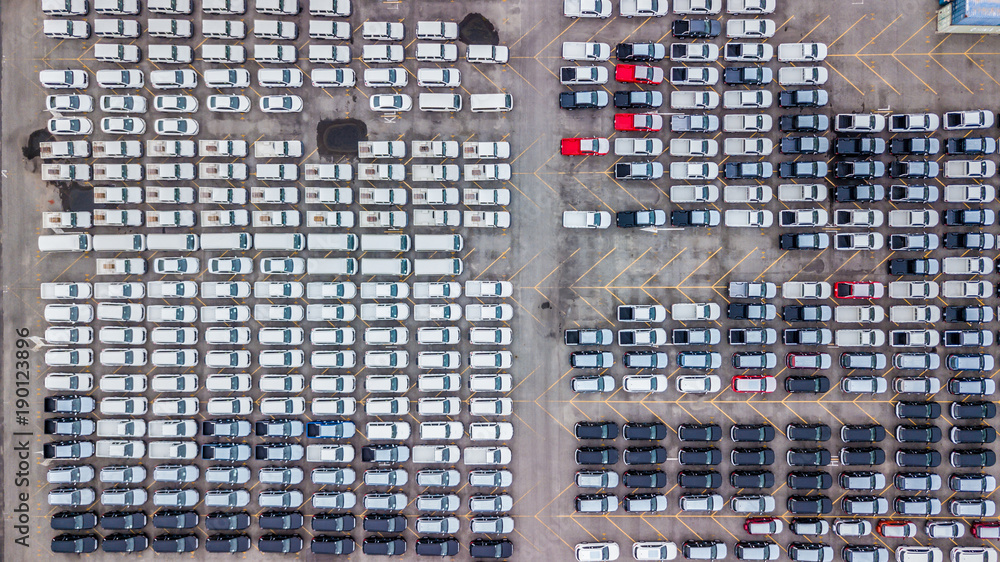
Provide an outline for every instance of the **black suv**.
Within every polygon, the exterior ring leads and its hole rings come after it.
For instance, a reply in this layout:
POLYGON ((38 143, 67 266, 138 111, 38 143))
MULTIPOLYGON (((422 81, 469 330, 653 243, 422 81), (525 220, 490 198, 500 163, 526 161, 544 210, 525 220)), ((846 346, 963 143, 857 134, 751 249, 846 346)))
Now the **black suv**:
POLYGON ((715 424, 680 424, 677 428, 678 438, 682 441, 707 441, 712 442, 721 440, 722 436, 722 431, 720 426, 715 424))
POLYGON ((832 435, 832 430, 828 425, 822 424, 789 424, 786 428, 785 432, 787 439, 794 441, 826 441, 830 439, 832 435))
MULTIPOLYGON (((206 515, 206 526, 208 530, 228 531, 245 530, 250 526, 251 519, 248 513, 244 512, 214 512, 206 515)), ((155 521, 157 516, 154 516, 154 525, 155 521)))
POLYGON ((738 470, 730 473, 730 485, 737 489, 746 488, 751 489, 755 488, 760 489, 773 487, 775 483, 775 479, 772 471, 760 470, 738 470))
POLYGON ((942 438, 942 430, 936 426, 925 424, 916 424, 912 425, 898 425, 895 431, 896 440, 901 442, 924 443, 938 443, 942 438))
POLYGON ((773 440, 775 436, 775 430, 773 426, 766 424, 738 425, 732 427, 730 433, 730 437, 733 442, 769 442, 773 440))
POLYGON ((648 464, 661 464, 666 461, 666 449, 662 447, 627 447, 624 452, 624 462, 629 465, 648 464))
POLYGON ((250 537, 244 534, 215 534, 208 536, 205 546, 208 552, 233 553, 245 552, 249 550, 252 545, 250 537))
POLYGON ((338 514, 334 513, 318 513, 311 517, 311 527, 313 531, 325 532, 332 531, 339 531, 348 532, 354 529, 356 525, 356 520, 355 516, 349 513, 338 514))
MULTIPOLYGON (((165 510, 153 514, 152 521, 154 527, 165 529, 189 529, 198 526, 199 517, 197 513, 192 511, 169 510, 165 510)), ((209 525, 209 529, 213 528, 209 525)))
POLYGON ((680 471, 677 475, 677 482, 679 487, 691 489, 714 489, 722 486, 722 477, 720 473, 716 471, 680 471))
POLYGON ((273 511, 260 514, 258 518, 258 523, 262 529, 279 530, 293 530, 301 528, 304 523, 304 518, 302 514, 298 512, 282 512, 273 511))
POLYGON ((786 483, 790 489, 799 490, 822 490, 829 489, 833 484, 833 478, 829 473, 822 471, 797 471, 788 473, 786 477, 786 483))
POLYGON ((827 496, 790 496, 786 503, 787 510, 794 514, 829 514, 833 509, 832 501, 827 496))
POLYGON ((786 455, 786 461, 789 466, 826 466, 830 464, 831 460, 831 455, 829 451, 824 448, 791 448, 786 455))
POLYGON ((681 465, 719 465, 722 461, 722 455, 720 449, 707 447, 703 448, 695 448, 680 448, 678 452, 678 460, 681 465))
POLYGON ((667 426, 660 422, 651 422, 637 423, 629 422, 624 425, 622 429, 623 436, 627 440, 663 440, 666 436, 667 426))
POLYGON ((68 553, 79 554, 96 552, 99 542, 99 536, 88 534, 62 534, 54 537, 51 542, 51 550, 55 553, 68 553))
POLYGON ((313 553, 324 554, 344 555, 353 553, 356 548, 356 544, 350 536, 341 536, 317 535, 312 539, 310 548, 313 553))
POLYGON ((841 430, 841 439, 845 442, 879 442, 885 439, 886 433, 883 426, 875 424, 860 424, 856 425, 844 425, 841 430))
POLYGON ((369 536, 364 539, 362 547, 362 553, 369 555, 403 555, 406 551, 406 541, 401 537, 389 537, 369 536))
POLYGON ((631 488, 661 488, 666 486, 667 480, 666 475, 663 471, 649 470, 628 470, 623 473, 623 482, 626 487, 631 488))
POLYGON ((87 530, 95 528, 98 522, 98 517, 96 513, 89 511, 80 512, 76 511, 64 511, 52 515, 49 520, 51 528, 55 530, 87 530))
POLYGON ((574 428, 577 439, 615 439, 618 435, 618 425, 614 422, 598 421, 600 422, 578 422, 574 428))
POLYGON ((617 449, 613 447, 579 447, 576 452, 576 463, 582 465, 587 464, 610 465, 616 464, 619 459, 619 454, 617 449))
POLYGON ((386 513, 371 513, 364 516, 363 529, 369 532, 401 532, 406 529, 407 523, 405 516, 400 514, 386 513))

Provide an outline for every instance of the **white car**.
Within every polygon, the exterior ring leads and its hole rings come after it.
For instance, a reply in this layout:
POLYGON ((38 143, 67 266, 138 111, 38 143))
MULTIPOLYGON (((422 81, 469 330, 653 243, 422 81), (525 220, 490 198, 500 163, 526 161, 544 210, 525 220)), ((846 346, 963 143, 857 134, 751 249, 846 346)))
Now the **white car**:
POLYGON ((246 88, 250 86, 250 74, 248 70, 244 69, 208 69, 204 71, 205 85, 212 88, 246 88))
POLYGON ((233 298, 237 299, 248 298, 251 293, 251 286, 248 282, 242 281, 232 281, 228 282, 202 282, 201 287, 202 298, 233 298))
POLYGON ((158 111, 180 113, 192 113, 196 112, 199 106, 198 100, 195 97, 187 95, 156 95, 154 99, 153 107, 158 111))
POLYGON ((249 97, 241 95, 210 95, 207 102, 209 110, 215 112, 222 112, 245 113, 251 109, 251 102, 249 97))
MULTIPOLYGON (((370 68, 364 70, 363 77, 363 81, 366 87, 373 87, 398 88, 405 87, 408 83, 408 74, 405 68, 370 68)), ((421 72, 428 69, 418 69, 418 80, 421 72)))
POLYGON ((94 100, 93 96, 82 94, 74 94, 70 95, 50 95, 46 97, 46 109, 51 112, 68 113, 84 113, 93 111, 94 107, 94 100))
POLYGON ((729 19, 726 25, 726 36, 732 38, 765 38, 772 37, 776 30, 776 25, 774 21, 769 19, 729 19))
POLYGON ((212 350, 207 353, 205 359, 205 365, 212 368, 229 369, 245 369, 249 367, 251 362, 251 355, 249 351, 245 350, 212 350))
POLYGON ((699 394, 712 393, 720 391, 722 387, 720 378, 716 375, 681 375, 676 378, 676 387, 678 392, 699 394))
POLYGON ((48 120, 47 127, 48 131, 52 134, 57 135, 61 134, 66 135, 88 135, 92 133, 94 129, 93 123, 90 119, 84 118, 54 118, 48 120))
POLYGON ((114 89, 139 89, 144 87, 144 73, 140 70, 98 70, 96 74, 98 84, 103 88, 114 89))
POLYGON ((262 96, 259 101, 259 106, 262 111, 268 113, 288 113, 301 112, 303 108, 303 102, 302 98, 296 95, 272 95, 268 96, 262 96))
POLYGON ((667 376, 662 374, 646 374, 644 375, 626 375, 623 379, 623 388, 626 392, 643 393, 662 392, 666 391, 669 385, 667 376))
POLYGON ((213 392, 250 392, 252 385, 252 381, 250 375, 245 373, 239 373, 237 374, 214 374, 209 376, 206 381, 206 389, 213 392))
POLYGON ((153 365, 165 367, 190 367, 198 365, 198 351, 190 349, 157 349, 153 351, 151 361, 153 365))
POLYGON ((164 257, 153 259, 153 269, 156 274, 197 274, 200 270, 200 260, 196 258, 170 257, 164 257))
POLYGON ((227 257, 225 258, 210 258, 208 266, 210 273, 233 275, 231 274, 244 275, 253 273, 253 262, 250 258, 242 257, 227 257))
POLYGON ((248 397, 221 397, 210 399, 207 406, 207 410, 210 415, 239 415, 243 416, 248 415, 253 412, 253 400, 248 397))
POLYGON ((370 108, 373 111, 388 112, 411 111, 412 107, 412 99, 409 95, 401 94, 377 94, 370 97, 370 108))
POLYGON ((153 343, 161 345, 196 345, 199 339, 199 333, 197 328, 192 327, 174 328, 158 327, 153 329, 151 339, 153 343))
POLYGON ((100 98, 100 107, 102 111, 109 113, 145 113, 147 110, 147 101, 145 97, 136 95, 102 95, 100 98))
POLYGON ((212 344, 222 344, 245 345, 249 344, 251 340, 251 333, 249 328, 245 327, 214 327, 206 329, 205 334, 205 342, 212 344))
POLYGON ((164 119, 157 119, 154 123, 155 132, 160 135, 179 136, 196 135, 199 131, 199 126, 197 121, 187 118, 166 118, 164 119))
POLYGON ((305 259, 288 257, 289 258, 264 258, 261 262, 260 272, 266 274, 304 274, 306 270, 306 264, 305 259))
POLYGON ((663 17, 669 13, 668 6, 668 2, 656 0, 623 0, 619 2, 620 14, 625 18, 639 17, 663 17))
POLYGON ((150 81, 154 88, 163 89, 192 89, 198 86, 198 81, 197 75, 194 70, 185 69, 183 70, 155 70, 150 72, 150 81))

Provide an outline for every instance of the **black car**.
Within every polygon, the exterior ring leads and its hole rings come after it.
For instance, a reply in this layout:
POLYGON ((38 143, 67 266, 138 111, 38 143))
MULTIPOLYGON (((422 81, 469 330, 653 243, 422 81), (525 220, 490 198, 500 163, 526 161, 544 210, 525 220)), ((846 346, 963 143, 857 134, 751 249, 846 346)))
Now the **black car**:
POLYGON ((976 231, 978 232, 949 232, 944 235, 944 247, 951 249, 973 249, 977 250, 992 249, 995 245, 995 235, 976 231))
POLYGON ((55 553, 71 553, 76 554, 91 553, 97 550, 99 543, 99 536, 88 534, 61 534, 54 537, 51 541, 51 550, 55 553))
POLYGON ((244 534, 216 534, 208 536, 205 546, 208 552, 229 553, 235 553, 246 552, 251 548, 252 544, 250 537, 244 534))
POLYGON ((928 155, 935 154, 940 151, 940 142, 937 138, 919 137, 914 137, 910 138, 898 138, 891 141, 890 146, 890 152, 895 155, 928 155))
MULTIPOLYGON (((109 511, 101 515, 100 520, 101 528, 109 530, 121 530, 140 529, 146 526, 149 519, 145 513, 141 511, 109 511)), ((184 512, 188 514, 193 512, 184 512)), ((196 525, 197 519, 194 520, 196 525)))
MULTIPOLYGON (((833 478, 829 473, 822 471, 796 471, 788 473, 786 477, 786 484, 790 489, 799 490, 823 490, 831 488, 833 484, 833 478)), ((823 450, 826 454, 829 459, 829 453, 823 450)))
POLYGON ((145 534, 137 533, 115 533, 105 537, 102 543, 102 550, 106 552, 124 553, 139 552, 146 550, 149 545, 149 540, 145 534))
POLYGON ((434 556, 444 557, 445 556, 453 556, 457 554, 460 548, 459 540, 449 537, 420 537, 415 544, 415 551, 417 555, 434 556))
POLYGON ((363 520, 363 530, 370 532, 401 532, 405 530, 407 525, 406 517, 400 514, 386 513, 368 513, 363 520))
POLYGON ((320 532, 339 531, 348 532, 354 529, 356 525, 356 517, 349 513, 317 513, 311 517, 311 530, 320 532))
POLYGON ((940 272, 940 264, 937 259, 920 258, 916 259, 894 259, 889 261, 888 268, 889 275, 921 275, 923 276, 936 275, 940 272))
POLYGON ((812 375, 808 376, 798 375, 785 377, 784 386, 786 392, 793 393, 823 393, 829 391, 831 384, 828 377, 820 375, 812 375))
POLYGON ((721 440, 722 436, 722 430, 720 426, 716 424, 680 424, 677 428, 678 438, 682 441, 707 441, 712 442, 721 440))
POLYGON ((762 470, 737 470, 730 473, 730 485, 738 489, 762 489, 774 487, 775 479, 772 471, 762 470))
POLYGON ((834 150, 837 155, 848 156, 865 156, 883 154, 886 148, 885 142, 882 138, 868 137, 852 137, 848 138, 839 138, 834 145, 834 150))
POLYGON ((617 463, 619 459, 619 453, 617 449, 613 447, 581 447, 576 450, 576 463, 582 465, 587 464, 608 465, 612 465, 617 463))
POLYGON ((662 447, 627 447, 624 452, 624 461, 627 465, 650 464, 661 464, 666 461, 666 449, 662 447))
POLYGON ((605 421, 586 421, 579 422, 574 426, 575 433, 578 439, 614 439, 618 437, 618 426, 615 422, 605 421))
POLYGON ((721 487, 722 483, 722 477, 720 473, 716 471, 680 471, 677 475, 677 483, 679 487, 690 489, 713 489, 721 487))
POLYGON ((678 452, 678 460, 681 465, 719 465, 722 461, 722 456, 721 451, 717 448, 689 448, 681 447, 678 452))
POLYGON ((788 511, 794 514, 829 514, 833 509, 832 501, 827 496, 821 496, 815 495, 813 496, 791 496, 787 499, 786 506, 788 511))
POLYGON ((334 439, 341 438, 348 438, 355 433, 354 425, 350 422, 346 422, 339 420, 327 420, 323 421, 317 421, 306 423, 306 436, 312 438, 330 438, 334 439))
MULTIPOLYGON (((272 437, 297 437, 301 435, 302 431, 302 422, 298 420, 271 419, 259 421, 255 423, 255 432, 257 436, 272 437)), ((227 420, 231 422, 235 422, 238 420, 227 420)))
POLYGON ((732 427, 730 433, 731 440, 735 442, 768 442, 773 440, 775 436, 775 430, 773 426, 766 424, 757 424, 743 425, 737 424, 732 427))
POLYGON ((968 209, 947 209, 944 213, 944 221, 947 226, 991 226, 995 220, 995 215, 992 210, 981 208, 970 208, 968 209))
MULTIPOLYGON (((154 514, 152 518, 153 527, 167 529, 189 529, 198 526, 199 517, 197 513, 192 511, 164 510, 154 514)), ((209 525, 209 529, 213 528, 209 525)))
POLYGON ((778 96, 778 103, 780 107, 818 107, 825 106, 829 100, 828 91, 821 89, 813 90, 788 90, 780 92, 778 96))
POLYGON ((821 178, 827 176, 827 166, 825 162, 815 161, 798 161, 794 162, 782 162, 779 166, 779 176, 782 178, 821 178))
POLYGON ((97 402, 90 396, 67 395, 45 397, 43 401, 43 409, 45 413, 74 414, 93 412, 97 402))
POLYGON ((996 153, 997 147, 997 140, 989 137, 966 137, 964 138, 947 139, 946 144, 946 150, 948 154, 973 155, 984 155, 996 153))
POLYGON ((684 210, 672 211, 670 217, 670 222, 672 226, 678 226, 682 227, 689 226, 703 227, 718 226, 720 222, 720 212, 713 210, 699 209, 693 210, 684 210))
POLYGON ((767 162, 731 162, 724 165, 724 174, 727 179, 763 179, 770 178, 773 174, 773 165, 767 162))
POLYGON ((993 318, 993 311, 991 307, 985 306, 949 306, 944 308, 944 320, 948 322, 979 323, 992 322, 993 318))
POLYGON ((735 448, 731 453, 731 464, 735 466, 766 466, 774 464, 775 456, 773 450, 762 447, 760 448, 735 448))
POLYGON ((619 91, 614 94, 613 101, 615 107, 622 109, 642 109, 657 108, 661 106, 663 102, 662 93, 654 91, 619 91))
MULTIPOLYGON (((208 530, 219 531, 229 531, 244 530, 250 527, 251 520, 250 515, 245 512, 212 512, 206 516, 206 526, 208 530)), ((156 519, 154 515, 154 525, 156 519)))
POLYGON ((984 449, 968 449, 964 450, 953 450, 950 455, 950 461, 953 467, 960 468, 978 467, 979 468, 991 467, 995 465, 996 461, 996 455, 992 450, 984 449))
MULTIPOLYGON (((297 460, 295 456, 301 456, 301 452, 296 455, 296 449, 301 450, 297 444, 275 443, 269 443, 265 444, 259 444, 255 446, 255 460, 282 461, 290 461, 297 460)), ((384 447, 384 445, 378 445, 377 447, 384 447)), ((390 444, 389 447, 394 447, 390 444)))
POLYGON ((626 487, 631 488, 661 488, 666 486, 667 480, 666 475, 663 471, 649 470, 628 470, 623 473, 623 482, 626 487))
POLYGON ((949 437, 953 444, 964 444, 973 443, 977 444, 992 443, 996 441, 997 433, 995 429, 987 425, 979 425, 975 426, 955 426, 951 428, 949 437))
POLYGON ((895 406, 895 415, 901 419, 938 419, 942 413, 940 403, 932 402, 900 401, 895 406))
POLYGON ((44 420, 44 434, 49 435, 80 436, 92 434, 95 429, 95 425, 94 420, 77 418, 49 418, 44 420))
POLYGON ((671 30, 674 37, 681 38, 705 38, 718 37, 721 33, 722 28, 721 24, 718 20, 704 19, 677 19, 672 22, 671 30))
POLYGON ((660 422, 629 422, 624 425, 622 429, 622 434, 626 440, 663 440, 666 436, 667 430, 667 426, 660 422))
POLYGON ((476 539, 470 542, 470 556, 474 558, 490 558, 495 559, 511 557, 513 552, 513 545, 508 539, 476 539))
POLYGON ((301 528, 304 523, 304 516, 299 512, 291 512, 271 511, 262 513, 258 517, 258 523, 262 529, 277 530, 293 530, 301 528))
POLYGON ((898 425, 895 431, 896 440, 901 442, 922 443, 936 443, 940 441, 942 437, 942 430, 936 426, 925 424, 916 424, 912 425, 898 425))
POLYGON ((886 434, 884 427, 876 424, 858 424, 854 425, 844 425, 841 430, 841 440, 845 442, 880 442, 885 438, 886 434))
POLYGON ((311 552, 319 554, 323 554, 344 555, 353 553, 356 548, 356 542, 349 536, 316 535, 311 539, 311 552))
POLYGON ((932 178, 937 176, 939 172, 939 166, 937 162, 916 160, 918 161, 893 161, 889 167, 889 176, 895 178, 932 178))
POLYGON ((784 154, 818 154, 827 152, 829 149, 829 141, 824 137, 811 136, 791 137, 782 138, 779 145, 780 152, 784 154))
POLYGON ((364 540, 362 546, 362 553, 369 555, 403 555, 406 551, 406 542, 404 538, 398 537, 367 536, 364 540))
POLYGON ((197 550, 199 542, 197 536, 190 534, 172 534, 168 533, 159 535, 154 538, 152 546, 154 551, 160 553, 180 553, 193 552, 197 550))
POLYGON ((823 132, 829 130, 829 119, 826 115, 812 114, 807 114, 803 115, 784 115, 779 118, 779 130, 786 132, 823 132))
POLYGON ((631 228, 655 226, 664 226, 668 218, 664 210, 652 210, 623 211, 616 213, 616 225, 620 228, 631 228))
POLYGON ((936 202, 939 197, 939 191, 936 186, 926 185, 907 185, 898 184, 890 186, 889 199, 894 202, 925 203, 929 203, 936 202))
POLYGON ((831 460, 831 455, 829 451, 823 448, 791 448, 786 455, 786 461, 789 466, 826 466, 830 464, 831 460))
POLYGON ((818 232, 816 233, 782 234, 779 238, 779 248, 785 250, 822 250, 829 247, 829 235, 826 233, 818 232))
POLYGON ((782 309, 782 318, 787 322, 829 322, 832 318, 832 308, 826 305, 785 305, 782 309))
POLYGON ((883 464, 885 461, 885 454, 883 450, 877 447, 843 447, 840 452, 840 464, 844 466, 874 466, 883 464))
POLYGON ((262 552, 285 553, 293 553, 300 552, 303 546, 302 538, 296 534, 287 535, 281 534, 267 534, 261 536, 258 541, 258 549, 262 552))
MULTIPOLYGON (((202 434, 208 436, 235 437, 246 437, 250 432, 242 430, 249 424, 244 420, 224 419, 222 420, 208 420, 202 422, 202 434)), ((258 431, 258 435, 262 434, 258 431)))
POLYGON ((98 522, 98 517, 96 513, 91 511, 65 511, 56 513, 49 517, 49 521, 51 528, 55 530, 87 530, 95 528, 98 522))
POLYGON ((896 452, 895 460, 898 467, 919 467, 928 468, 941 466, 942 458, 940 452, 930 449, 901 449, 896 452))
POLYGON ((785 434, 787 439, 793 441, 826 441, 830 439, 832 435, 832 430, 828 425, 822 424, 790 424, 786 427, 785 434))
POLYGON ((885 190, 882 185, 878 185, 860 184, 862 185, 839 186, 836 188, 835 197, 838 202, 877 202, 885 199, 885 190))
POLYGON ((772 73, 771 69, 760 66, 755 66, 751 67, 725 67, 723 74, 723 79, 724 83, 732 85, 758 85, 770 83, 772 79, 772 73))
POLYGON ((616 58, 621 61, 638 62, 653 61, 662 60, 666 55, 666 50, 663 45, 654 43, 621 43, 616 46, 615 53, 616 58))
POLYGON ((950 407, 950 414, 953 419, 993 419, 996 415, 996 404, 992 402, 980 401, 971 401, 967 402, 953 402, 950 407))

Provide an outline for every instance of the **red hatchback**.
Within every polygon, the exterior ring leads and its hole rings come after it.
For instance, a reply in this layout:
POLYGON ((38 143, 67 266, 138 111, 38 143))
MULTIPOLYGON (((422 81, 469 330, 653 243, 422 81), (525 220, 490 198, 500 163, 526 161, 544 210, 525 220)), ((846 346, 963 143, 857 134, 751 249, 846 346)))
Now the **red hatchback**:
POLYGON ((615 69, 615 78, 617 82, 648 84, 662 84, 664 77, 664 73, 663 69, 657 67, 641 65, 618 64, 615 69))
POLYGON ((837 282, 834 286, 834 296, 838 298, 851 299, 876 299, 881 298, 884 294, 884 284, 877 282, 837 282))
POLYGON ((607 155, 610 149, 610 143, 608 139, 604 138, 563 138, 561 141, 561 154, 566 155, 580 155, 584 156, 595 155, 607 155))
POLYGON ((971 527, 971 533, 975 538, 991 540, 1000 539, 1000 522, 976 522, 971 527))
POLYGON ((768 535, 781 533, 783 529, 783 521, 774 517, 750 517, 745 520, 743 527, 746 532, 753 535, 768 535))
POLYGON ((663 120, 662 116, 655 114, 642 114, 620 113, 615 115, 614 120, 614 129, 617 131, 660 131, 663 126, 663 120))

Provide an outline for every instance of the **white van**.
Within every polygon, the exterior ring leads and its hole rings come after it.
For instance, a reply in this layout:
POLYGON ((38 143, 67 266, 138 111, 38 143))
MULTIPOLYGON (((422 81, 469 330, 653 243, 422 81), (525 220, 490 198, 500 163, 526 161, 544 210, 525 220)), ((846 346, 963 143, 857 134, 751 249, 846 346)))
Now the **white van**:
POLYGON ((255 174, 258 180, 269 181, 296 181, 298 178, 298 168, 296 164, 257 164, 255 167, 255 174))
POLYGON ((462 250, 464 246, 463 237, 457 234, 441 235, 416 234, 414 237, 414 250, 418 252, 434 252, 438 251, 453 252, 457 252, 462 250))
POLYGON ((307 235, 307 246, 309 250, 325 250, 348 251, 354 251, 358 249, 359 243, 359 237, 354 234, 313 234, 311 233, 307 235))
POLYGON ((96 59, 104 62, 125 63, 138 63, 141 57, 141 52, 140 48, 134 45, 103 43, 95 43, 93 50, 96 59))
POLYGON ((457 23, 440 21, 418 21, 416 27, 416 35, 418 39, 425 40, 447 41, 457 39, 459 31, 457 23))
POLYGON ((370 422, 366 424, 366 434, 369 440, 383 440, 404 441, 408 439, 411 435, 412 428, 408 422, 398 421, 400 422, 370 422))
POLYGON ((172 19, 151 19, 147 20, 147 33, 150 37, 173 38, 188 38, 192 37, 192 23, 190 20, 172 19))
POLYGON ((188 251, 197 251, 199 248, 199 238, 197 234, 148 234, 146 237, 147 250, 165 250, 188 251))
MULTIPOLYGON (((336 69, 326 68, 318 68, 311 70, 310 75, 312 86, 321 88, 336 87, 353 87, 356 83, 356 74, 354 70, 349 68, 340 68, 336 69)), ((335 165, 319 165, 322 166, 337 166, 335 165)))
POLYGON ((202 20, 202 33, 205 38, 227 39, 244 39, 246 36, 246 26, 243 21, 235 20, 202 20))
POLYGON ((257 71, 257 79, 260 86, 265 87, 285 87, 296 88, 303 86, 305 74, 300 70, 296 68, 268 69, 264 68, 257 71))
POLYGON ((404 61, 404 50, 402 45, 362 45, 362 60, 367 63, 398 63, 404 61))
POLYGON ((350 275, 355 274, 358 268, 358 263, 356 259, 352 258, 309 258, 307 261, 307 274, 350 275))
POLYGON ((458 258, 449 258, 445 259, 414 259, 414 275, 436 275, 434 276, 449 275, 456 276, 461 274, 464 270, 462 260, 458 258))
POLYGON ((258 38, 281 40, 295 40, 298 36, 298 30, 296 24, 292 22, 273 20, 254 20, 253 35, 258 38))
POLYGON ((472 112, 502 112, 511 111, 512 107, 512 96, 509 94, 470 94, 470 107, 472 112))
POLYGON ((205 62, 218 63, 244 63, 246 58, 245 47, 237 45, 216 45, 203 45, 201 48, 201 57, 205 62))
POLYGON ((431 112, 456 112, 462 110, 462 100, 461 95, 457 94, 433 93, 420 93, 418 97, 419 110, 431 112))
POLYGON ((276 233, 272 234, 258 234, 254 240, 254 250, 275 250, 296 251, 305 250, 306 240, 304 235, 300 233, 276 233))
POLYGON ((202 12, 205 14, 215 14, 242 15, 245 13, 247 0, 202 0, 202 12))
POLYGON ((72 252, 84 252, 92 250, 92 236, 88 234, 68 234, 64 235, 43 235, 38 237, 38 249, 42 252, 57 252, 61 251, 72 252))
POLYGON ((371 275, 397 275, 403 277, 409 275, 412 271, 412 266, 409 259, 395 258, 386 259, 376 258, 361 258, 361 274, 366 276, 371 275))
POLYGON ((347 17, 351 15, 351 0, 310 0, 309 5, 309 14, 316 16, 339 17, 347 17))
POLYGON ((409 251, 411 246, 410 236, 403 234, 365 234, 361 236, 361 249, 363 252, 376 251, 383 251, 402 252, 409 251))
POLYGON ((351 40, 351 28, 349 23, 320 20, 309 20, 308 36, 312 39, 343 40, 351 40))
POLYGON ((254 60, 259 63, 270 64, 294 64, 297 59, 296 46, 287 45, 258 44, 254 46, 254 60))
POLYGON ((46 37, 64 39, 88 39, 91 34, 90 24, 83 20, 55 20, 47 19, 43 21, 43 33, 46 37))
POLYGON ((434 43, 419 43, 416 48, 416 60, 423 62, 455 62, 458 58, 458 49, 457 45, 449 43, 444 44, 434 43))
POLYGON ((145 236, 141 234, 107 235, 93 235, 93 249, 96 251, 135 251, 137 252, 146 250, 146 245, 145 236))
POLYGON ((467 62, 475 63, 506 64, 509 58, 509 49, 505 46, 483 45, 468 45, 466 53, 467 62))
POLYGON ((203 250, 250 250, 254 239, 250 233, 242 232, 228 232, 226 233, 206 233, 201 236, 201 245, 203 250))
MULTIPOLYGON (((351 52, 349 46, 332 45, 310 45, 308 52, 308 61, 316 63, 339 64, 349 64, 351 59, 351 52)), ((316 74, 314 69, 312 74, 316 74)))

